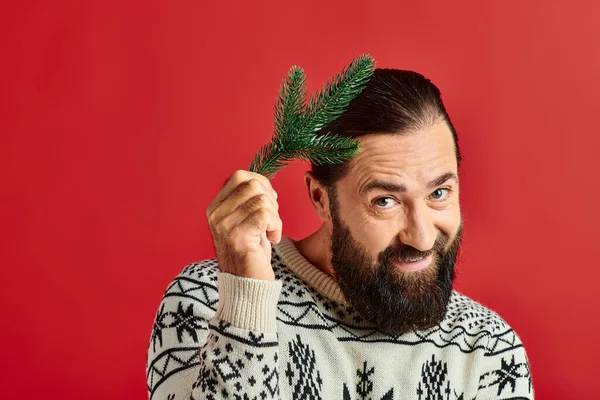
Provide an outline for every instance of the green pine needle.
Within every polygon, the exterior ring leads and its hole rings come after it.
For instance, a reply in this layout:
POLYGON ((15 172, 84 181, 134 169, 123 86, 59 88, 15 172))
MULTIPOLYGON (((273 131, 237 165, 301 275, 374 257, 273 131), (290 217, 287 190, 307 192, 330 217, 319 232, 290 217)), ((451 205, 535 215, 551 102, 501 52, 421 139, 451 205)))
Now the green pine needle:
POLYGON ((251 163, 250 170, 272 179, 277 171, 283 168, 294 159, 312 162, 317 165, 343 163, 360 152, 358 140, 328 133, 318 137, 314 134, 342 114, 352 99, 360 93, 374 72, 374 61, 370 55, 361 55, 351 62, 349 67, 324 84, 321 90, 307 101, 306 77, 303 70, 296 66, 292 67, 280 86, 277 101, 274 108, 274 135, 271 141, 262 147, 251 163))
POLYGON ((362 55, 353 60, 349 67, 341 72, 328 82, 324 84, 321 90, 312 97, 306 108, 306 117, 304 121, 304 126, 300 129, 315 132, 342 114, 352 99, 360 93, 371 76, 374 70, 374 61, 369 55, 362 55))
POLYGON ((326 134, 321 136, 312 135, 309 139, 308 149, 302 152, 296 157, 299 159, 312 162, 316 165, 335 164, 342 163, 359 153, 360 149, 358 140, 353 139, 337 135, 326 134))
POLYGON ((279 88, 278 98, 274 110, 275 137, 279 142, 283 142, 288 134, 293 137, 295 132, 288 132, 288 130, 298 127, 303 111, 306 95, 306 78, 303 70, 299 67, 293 66, 279 88))

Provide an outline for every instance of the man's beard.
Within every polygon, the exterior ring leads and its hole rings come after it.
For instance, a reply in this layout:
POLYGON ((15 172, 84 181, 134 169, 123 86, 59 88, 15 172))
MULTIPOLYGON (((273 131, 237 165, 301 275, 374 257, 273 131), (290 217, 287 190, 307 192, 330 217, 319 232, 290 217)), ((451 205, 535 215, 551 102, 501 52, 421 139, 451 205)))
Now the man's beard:
POLYGON ((331 240, 332 265, 339 286, 346 299, 361 317, 377 326, 380 330, 391 334, 398 335, 414 330, 424 330, 439 324, 444 318, 452 291, 456 258, 459 250, 463 227, 461 223, 455 237, 448 247, 449 237, 441 233, 436 239, 433 249, 423 252, 402 243, 399 248, 389 247, 379 253, 375 264, 370 254, 352 237, 348 228, 339 218, 337 211, 337 199, 335 194, 330 199, 333 228, 331 240), (403 261, 427 256, 433 254, 432 262, 424 270, 408 273, 393 265, 393 260, 403 261))

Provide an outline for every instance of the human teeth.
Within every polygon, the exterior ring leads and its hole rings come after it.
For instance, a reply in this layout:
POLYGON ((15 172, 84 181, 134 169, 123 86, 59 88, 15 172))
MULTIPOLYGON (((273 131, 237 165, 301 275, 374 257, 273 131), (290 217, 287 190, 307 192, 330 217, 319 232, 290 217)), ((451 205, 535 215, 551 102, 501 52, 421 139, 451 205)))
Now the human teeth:
POLYGON ((418 258, 414 258, 406 260, 406 262, 415 262, 420 260, 424 258, 425 257, 422 257, 418 258))

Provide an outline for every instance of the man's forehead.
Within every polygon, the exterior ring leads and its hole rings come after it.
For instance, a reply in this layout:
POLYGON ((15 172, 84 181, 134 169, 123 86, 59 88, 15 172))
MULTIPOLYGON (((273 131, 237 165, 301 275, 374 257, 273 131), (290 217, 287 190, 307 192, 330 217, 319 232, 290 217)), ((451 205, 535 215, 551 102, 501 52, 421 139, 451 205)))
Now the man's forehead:
POLYGON ((397 152, 402 150, 413 151, 421 151, 426 152, 437 148, 454 149, 455 144, 453 135, 447 123, 443 120, 434 124, 404 132, 392 133, 387 132, 383 133, 374 132, 357 137, 363 150, 354 159, 359 159, 366 154, 373 152, 397 152))
POLYGON ((379 133, 369 134, 358 138, 361 144, 361 152, 351 160, 348 177, 354 178, 355 183, 361 183, 387 175, 402 177, 404 175, 410 175, 415 178, 429 179, 437 175, 449 172, 457 173, 457 164, 454 140, 447 124, 442 123, 417 131, 401 134, 379 133))

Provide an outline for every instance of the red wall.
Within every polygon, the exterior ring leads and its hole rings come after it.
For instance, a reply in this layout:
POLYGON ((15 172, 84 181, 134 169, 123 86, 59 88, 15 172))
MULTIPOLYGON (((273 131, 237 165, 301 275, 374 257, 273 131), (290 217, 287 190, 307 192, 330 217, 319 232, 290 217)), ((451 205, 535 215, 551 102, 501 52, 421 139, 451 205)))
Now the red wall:
MULTIPOLYGON (((307 2, 203 2, 198 0, 169 2, 75 1, 5 2, 0 13, 0 138, 1 304, 0 330, 2 398, 144 399, 146 350, 156 309, 166 285, 188 263, 214 256, 204 211, 227 176, 237 168, 247 168, 254 153, 271 137, 273 104, 280 81, 292 63, 305 67, 312 91, 360 53, 371 52, 380 66, 418 70, 434 80, 440 87, 459 133, 464 159, 461 188, 466 231, 458 288, 499 313, 517 330, 529 351, 535 386, 539 399, 590 398, 596 393, 599 349, 597 232, 598 228, 598 171, 600 67, 600 2, 534 1, 406 2, 313 1, 307 2)), ((299 239, 317 228, 319 222, 307 200, 301 174, 308 166, 297 161, 272 181, 279 195, 285 234, 299 239)))

